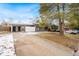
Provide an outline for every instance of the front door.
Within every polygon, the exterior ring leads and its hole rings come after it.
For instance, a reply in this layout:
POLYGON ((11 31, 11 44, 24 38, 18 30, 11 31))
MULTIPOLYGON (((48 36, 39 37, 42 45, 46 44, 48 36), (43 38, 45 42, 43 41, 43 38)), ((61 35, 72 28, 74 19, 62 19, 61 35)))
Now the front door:
POLYGON ((19 25, 18 27, 18 31, 20 32, 21 31, 21 27, 19 25))

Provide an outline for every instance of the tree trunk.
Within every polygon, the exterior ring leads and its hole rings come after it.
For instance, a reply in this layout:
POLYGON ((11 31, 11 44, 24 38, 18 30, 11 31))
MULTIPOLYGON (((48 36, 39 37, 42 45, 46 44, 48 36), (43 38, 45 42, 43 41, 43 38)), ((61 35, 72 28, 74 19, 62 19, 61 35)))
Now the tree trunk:
POLYGON ((63 18, 61 18, 59 19, 59 23, 60 35, 62 35, 63 37, 64 33, 64 22, 63 18))
MULTIPOLYGON (((63 12, 63 16, 60 15, 60 9, 61 5, 59 3, 57 7, 58 13, 59 25, 60 35, 64 36, 64 14, 63 12)), ((64 11, 64 7, 63 10, 64 11)))

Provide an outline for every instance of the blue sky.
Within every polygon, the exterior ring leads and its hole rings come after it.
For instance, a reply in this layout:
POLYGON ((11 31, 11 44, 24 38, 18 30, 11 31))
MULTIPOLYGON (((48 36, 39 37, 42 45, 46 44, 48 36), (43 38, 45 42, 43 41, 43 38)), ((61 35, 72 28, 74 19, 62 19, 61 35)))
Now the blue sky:
POLYGON ((0 22, 2 22, 4 20, 8 22, 12 22, 16 23, 19 22, 23 22, 28 23, 33 22, 34 19, 39 16, 39 11, 40 5, 37 3, 3 3, 5 4, 1 3, 0 6, 0 22))

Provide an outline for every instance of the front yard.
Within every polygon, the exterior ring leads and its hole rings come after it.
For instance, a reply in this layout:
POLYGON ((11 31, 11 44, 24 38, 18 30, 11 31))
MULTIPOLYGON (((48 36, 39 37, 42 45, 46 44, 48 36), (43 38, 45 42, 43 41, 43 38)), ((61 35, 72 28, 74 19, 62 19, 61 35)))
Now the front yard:
MULTIPOLYGON (((65 36, 61 36, 57 33, 53 32, 32 32, 28 33, 22 32, 24 33, 18 32, 16 33, 12 33, 13 38, 15 42, 14 41, 15 46, 14 44, 15 47, 16 55, 23 55, 21 56, 26 55, 24 56, 29 55, 29 56, 32 55, 73 55, 72 52, 72 50, 70 50, 74 48, 75 46, 76 48, 79 42, 79 35, 75 35, 67 34, 65 36), (68 47, 69 47, 68 49, 67 47, 68 47), (70 49, 69 49, 70 48, 72 48, 71 49, 70 49)), ((2 33, 1 36, 2 34, 6 35, 7 34, 2 33)))
POLYGON ((79 39, 79 34, 66 34, 66 36, 70 38, 79 39))
POLYGON ((69 35, 66 34, 65 36, 61 36, 57 33, 49 32, 45 32, 47 33, 41 33, 36 36, 38 36, 42 38, 44 38, 58 43, 63 45, 72 49, 74 49, 74 47, 77 47, 79 42, 78 38, 79 40, 79 35, 75 35, 67 34, 69 35))

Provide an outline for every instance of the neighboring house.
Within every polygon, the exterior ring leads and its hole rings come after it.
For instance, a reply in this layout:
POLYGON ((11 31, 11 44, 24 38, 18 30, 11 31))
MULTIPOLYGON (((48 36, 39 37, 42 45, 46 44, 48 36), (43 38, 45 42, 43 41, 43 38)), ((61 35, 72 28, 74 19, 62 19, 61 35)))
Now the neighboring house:
POLYGON ((0 27, 1 25, 0 30, 0 31, 4 31, 15 32, 32 32, 36 31, 36 25, 32 24, 17 24, 19 23, 15 24, 10 24, 4 23, 6 24, 1 24, 0 27))

